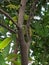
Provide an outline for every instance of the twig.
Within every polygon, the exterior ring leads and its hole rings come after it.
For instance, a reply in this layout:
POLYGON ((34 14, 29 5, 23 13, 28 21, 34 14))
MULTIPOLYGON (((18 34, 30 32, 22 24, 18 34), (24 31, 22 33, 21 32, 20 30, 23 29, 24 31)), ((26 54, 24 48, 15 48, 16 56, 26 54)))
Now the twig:
POLYGON ((8 13, 1 9, 0 8, 0 13, 4 14, 6 17, 10 19, 13 23, 14 24, 17 26, 18 29, 20 27, 16 24, 18 23, 15 23, 15 22, 12 18, 8 13))
POLYGON ((11 33, 15 33, 16 35, 16 32, 14 30, 7 26, 2 23, 0 23, 0 27, 1 26, 5 28, 11 32, 11 33))
POLYGON ((34 0, 34 1, 31 6, 29 17, 29 20, 28 18, 26 26, 27 32, 28 44, 30 44, 31 39, 29 31, 31 21, 33 18, 37 8, 36 7, 37 2, 38 4, 38 0, 34 0))

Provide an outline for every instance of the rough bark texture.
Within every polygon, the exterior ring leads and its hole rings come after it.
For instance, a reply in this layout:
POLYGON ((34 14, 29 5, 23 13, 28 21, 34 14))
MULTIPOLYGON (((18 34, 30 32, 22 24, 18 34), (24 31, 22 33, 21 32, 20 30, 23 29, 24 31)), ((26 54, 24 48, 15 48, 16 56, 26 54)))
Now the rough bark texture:
POLYGON ((28 53, 27 44, 25 43, 23 34, 22 29, 19 29, 18 33, 20 46, 21 54, 21 64, 24 65, 28 65, 28 53))

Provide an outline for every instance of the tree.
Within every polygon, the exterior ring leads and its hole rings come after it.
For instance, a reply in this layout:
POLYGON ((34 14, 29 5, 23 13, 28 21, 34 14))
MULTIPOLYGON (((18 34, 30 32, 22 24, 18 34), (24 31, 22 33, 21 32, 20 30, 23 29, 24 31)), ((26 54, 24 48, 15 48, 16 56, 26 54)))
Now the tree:
MULTIPOLYGON (((44 65, 48 65, 49 61, 48 59, 49 55, 48 53, 49 53, 48 49, 49 45, 48 47, 49 40, 48 42, 49 36, 49 30, 48 32, 49 26, 49 17, 48 19, 49 15, 49 5, 47 5, 48 1, 46 0, 33 0, 35 1, 31 0, 32 1, 28 0, 20 0, 22 1, 18 0, 14 1, 16 0, 0 0, 0 42, 1 42, 0 46, 1 52, 1 56, 4 58, 2 59, 7 58, 6 60, 10 61, 11 63, 12 61, 12 65, 21 65, 19 64, 24 65, 28 65, 28 60, 30 56, 29 53, 29 49, 32 49, 33 50, 33 54, 31 55, 33 55, 35 59, 33 65, 38 65, 42 64, 44 65), (14 44, 13 49, 14 51, 9 54, 9 52, 8 54, 10 46, 9 42, 10 43, 13 42, 14 44), (10 31, 9 37, 6 35, 8 31, 9 33, 10 31), (18 51, 20 51, 20 54, 18 54, 18 51), (4 37, 5 38, 2 38, 2 34, 4 37), (47 55, 46 57, 46 53, 47 51, 47 55), (44 11, 42 9, 43 7, 44 11), (39 21, 38 19, 39 16, 39 21), (37 20, 36 18, 37 16, 37 20), (21 64, 20 62, 21 60, 21 64)), ((4 63, 1 65, 5 64, 5 62, 3 59, 4 63)))

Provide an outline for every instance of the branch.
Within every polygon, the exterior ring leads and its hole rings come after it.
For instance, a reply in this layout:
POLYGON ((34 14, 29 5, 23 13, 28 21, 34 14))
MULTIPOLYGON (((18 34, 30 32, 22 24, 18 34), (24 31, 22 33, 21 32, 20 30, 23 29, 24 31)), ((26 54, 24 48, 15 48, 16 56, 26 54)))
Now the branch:
POLYGON ((5 28, 11 32, 11 33, 15 33, 16 35, 16 32, 14 30, 7 26, 2 23, 0 23, 0 27, 1 26, 5 28))
POLYGON ((0 13, 4 14, 4 15, 10 19, 13 23, 14 24, 17 26, 18 29, 19 27, 12 18, 8 13, 1 9, 0 8, 0 13))
POLYGON ((34 1, 31 6, 29 17, 28 22, 27 23, 31 21, 32 20, 37 9, 36 3, 37 4, 39 0, 34 0, 34 1))
POLYGON ((24 44, 23 43, 25 43, 24 34, 23 34, 22 26, 24 21, 24 13, 25 13, 26 2, 27 2, 27 0, 21 0, 21 3, 20 3, 21 5, 20 5, 20 9, 19 8, 18 25, 19 25, 19 29, 18 29, 18 36, 20 40, 20 43, 23 46, 24 44), (22 43, 22 42, 24 42, 22 43), (21 34, 20 34, 21 33, 21 34))
POLYGON ((34 0, 34 1, 31 6, 29 17, 29 18, 26 25, 27 32, 28 44, 30 44, 31 39, 29 31, 31 20, 32 20, 37 9, 36 5, 38 2, 38 0, 34 0))
POLYGON ((23 27, 22 26, 24 19, 24 15, 25 11, 24 13, 25 9, 27 0, 21 0, 21 3, 19 11, 18 22, 19 27, 23 27))

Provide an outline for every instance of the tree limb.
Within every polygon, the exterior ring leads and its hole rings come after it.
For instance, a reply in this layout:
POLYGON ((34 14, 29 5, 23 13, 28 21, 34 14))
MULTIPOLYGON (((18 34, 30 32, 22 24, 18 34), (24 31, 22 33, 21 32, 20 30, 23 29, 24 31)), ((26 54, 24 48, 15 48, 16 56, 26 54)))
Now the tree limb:
POLYGON ((19 12, 18 21, 19 28, 18 32, 18 36, 20 45, 20 49, 21 57, 21 65, 28 65, 28 52, 27 45, 25 41, 23 32, 22 27, 24 20, 24 13, 26 5, 27 0, 21 0, 21 4, 19 12))
POLYGON ((5 28, 11 32, 12 33, 16 34, 16 31, 15 31, 9 27, 5 25, 2 23, 0 23, 0 27, 1 26, 5 28))
POLYGON ((18 23, 19 27, 23 27, 22 26, 24 19, 24 13, 26 5, 27 0, 21 0, 21 4, 20 2, 21 5, 20 6, 18 19, 18 23))
POLYGON ((18 23, 15 23, 15 22, 9 14, 0 8, 0 13, 4 14, 6 17, 10 19, 13 23, 14 24, 17 26, 18 29, 20 27, 16 24, 18 23))
POLYGON ((31 6, 29 17, 29 20, 28 18, 26 26, 27 32, 28 44, 30 44, 31 40, 30 34, 29 31, 31 20, 32 20, 37 9, 36 5, 38 2, 38 0, 34 0, 34 1, 31 6))
POLYGON ((25 42, 24 35, 22 30, 22 26, 24 21, 24 16, 26 4, 27 0, 21 0, 21 4, 20 2, 21 5, 19 11, 18 22, 19 29, 18 30, 18 34, 19 38, 23 40, 23 42, 25 42), (19 33, 20 31, 21 33, 22 34, 19 33))

